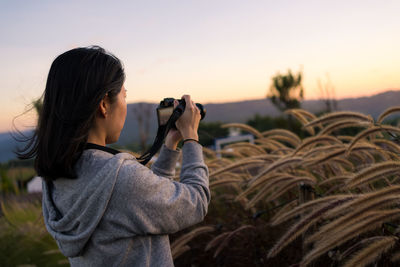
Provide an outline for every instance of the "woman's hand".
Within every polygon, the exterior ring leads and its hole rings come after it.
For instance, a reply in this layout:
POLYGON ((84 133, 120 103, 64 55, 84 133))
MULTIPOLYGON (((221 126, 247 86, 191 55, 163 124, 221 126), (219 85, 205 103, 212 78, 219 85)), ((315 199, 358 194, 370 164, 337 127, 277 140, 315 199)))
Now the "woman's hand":
MULTIPOLYGON (((193 139, 198 140, 198 132, 197 134, 199 123, 201 118, 200 111, 195 104, 191 99, 189 95, 185 95, 181 98, 184 99, 186 104, 184 113, 181 116, 175 123, 177 129, 170 129, 167 135, 165 140, 165 144, 167 148, 175 150, 179 142, 183 139, 193 139)), ((174 102, 174 108, 179 104, 176 99, 174 102)))
POLYGON ((191 99, 189 95, 185 95, 181 98, 185 100, 186 104, 184 113, 181 116, 176 122, 175 124, 177 128, 181 134, 183 139, 193 139, 198 140, 198 130, 199 124, 201 117, 200 111, 195 104, 191 99))
MULTIPOLYGON (((169 149, 176 150, 178 143, 182 140, 182 136, 178 130, 173 128, 171 128, 168 133, 165 140, 165 144, 169 149)), ((174 109, 179 104, 177 100, 174 100, 174 109)))

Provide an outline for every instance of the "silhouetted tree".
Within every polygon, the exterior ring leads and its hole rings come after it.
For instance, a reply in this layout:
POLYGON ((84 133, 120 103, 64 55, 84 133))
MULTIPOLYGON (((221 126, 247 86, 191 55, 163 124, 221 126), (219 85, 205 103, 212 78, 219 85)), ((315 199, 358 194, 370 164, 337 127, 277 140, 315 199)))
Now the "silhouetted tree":
POLYGON ((297 75, 293 75, 289 69, 287 74, 282 75, 278 73, 276 76, 272 77, 272 84, 267 95, 267 96, 278 109, 282 111, 289 109, 296 108, 300 108, 300 102, 303 98, 303 88, 301 83, 302 81, 302 75, 300 71, 297 75))

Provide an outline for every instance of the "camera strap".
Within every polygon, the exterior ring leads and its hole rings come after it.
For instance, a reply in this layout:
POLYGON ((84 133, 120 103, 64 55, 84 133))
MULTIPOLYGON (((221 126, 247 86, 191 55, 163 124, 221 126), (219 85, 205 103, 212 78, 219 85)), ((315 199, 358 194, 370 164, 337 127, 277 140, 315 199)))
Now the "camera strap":
POLYGON ((166 136, 171 128, 175 125, 175 123, 182 114, 184 111, 184 107, 181 106, 183 105, 178 105, 174 110, 169 119, 165 125, 160 125, 157 131, 157 134, 155 139, 151 148, 138 158, 137 159, 142 165, 146 165, 157 152, 158 152, 162 145, 166 136))

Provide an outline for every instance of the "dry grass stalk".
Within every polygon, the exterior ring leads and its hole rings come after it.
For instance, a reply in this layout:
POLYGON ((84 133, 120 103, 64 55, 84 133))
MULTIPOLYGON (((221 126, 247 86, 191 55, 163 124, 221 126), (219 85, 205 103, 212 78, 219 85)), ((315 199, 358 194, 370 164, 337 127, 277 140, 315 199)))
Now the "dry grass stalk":
POLYGON ((227 246, 229 242, 238 232, 248 229, 255 228, 254 226, 250 225, 244 225, 235 230, 227 233, 221 234, 218 239, 212 240, 209 244, 212 242, 212 246, 209 246, 208 249, 209 249, 213 246, 217 245, 219 242, 220 244, 216 250, 213 257, 217 257, 220 252, 227 246))
POLYGON ((347 228, 339 232, 330 232, 329 236, 325 236, 322 240, 318 240, 315 244, 314 248, 304 257, 301 263, 302 267, 307 265, 320 256, 335 247, 340 245, 357 236, 361 234, 375 229, 380 226, 383 222, 388 221, 394 220, 400 217, 400 209, 393 209, 395 210, 378 211, 374 211, 364 214, 358 223, 354 224, 347 228))
POLYGON ((285 136, 292 139, 294 142, 299 143, 301 142, 301 140, 298 136, 298 135, 288 130, 282 129, 271 129, 273 130, 269 130, 262 132, 262 134, 264 137, 277 136, 285 136))
POLYGON ((240 153, 236 151, 232 150, 222 150, 218 152, 223 156, 233 157, 237 158, 241 158, 241 159, 245 157, 240 153))
POLYGON ((204 154, 206 158, 213 158, 213 159, 217 157, 215 151, 206 147, 202 147, 203 153, 204 154))
MULTIPOLYGON (((337 232, 340 232, 357 223, 361 221, 365 212, 372 211, 376 209, 393 205, 399 203, 400 197, 398 196, 388 195, 390 196, 384 196, 378 199, 373 199, 359 206, 356 206, 354 210, 351 211, 347 214, 323 226, 320 230, 309 237, 306 242, 309 243, 319 240, 337 232)), ((343 210, 348 210, 348 207, 343 207, 343 210)))
POLYGON ((238 128, 245 131, 250 133, 257 137, 258 138, 263 138, 263 136, 259 131, 252 127, 248 125, 241 123, 229 123, 221 125, 222 128, 238 128))
MULTIPOLYGON (((261 200, 268 194, 274 191, 283 183, 283 187, 289 182, 296 180, 296 177, 292 177, 288 176, 286 177, 279 177, 275 179, 272 180, 272 179, 265 183, 263 186, 257 193, 247 204, 245 208, 248 209, 254 207, 255 204, 261 200)), ((251 188, 256 188, 256 186, 252 186, 251 188)))
POLYGON ((298 177, 294 179, 290 181, 289 181, 282 186, 274 190, 274 193, 269 196, 266 200, 267 201, 271 201, 278 198, 296 186, 296 188, 299 183, 305 183, 303 184, 311 185, 315 184, 316 180, 309 177, 298 177))
POLYGON ((235 178, 231 177, 233 178, 227 178, 215 180, 211 182, 210 181, 209 187, 212 188, 218 186, 230 184, 235 183, 239 183, 243 182, 243 179, 239 178, 235 178))
POLYGON ((247 148, 255 151, 259 153, 256 154, 264 154, 266 153, 264 149, 261 148, 261 147, 254 144, 252 144, 248 142, 237 142, 239 143, 235 143, 227 145, 225 148, 234 148, 232 149, 239 148, 247 148))
POLYGON ((304 116, 305 117, 310 118, 308 119, 313 120, 317 118, 314 114, 307 111, 303 109, 289 109, 284 112, 288 114, 294 113, 292 112, 298 113, 304 116))
POLYGON ((318 144, 319 143, 325 144, 328 143, 342 143, 338 139, 332 136, 329 136, 326 135, 322 136, 316 136, 307 138, 303 140, 303 141, 296 149, 293 153, 293 155, 297 154, 299 152, 303 149, 309 146, 318 144))
POLYGON ((341 199, 349 198, 349 195, 334 195, 316 199, 311 201, 309 201, 285 213, 283 213, 279 215, 275 215, 270 222, 272 226, 275 226, 296 216, 310 212, 311 208, 312 209, 320 208, 323 204, 329 203, 327 202, 337 201, 341 199))
POLYGON ((343 142, 350 142, 352 141, 354 137, 352 136, 340 135, 336 137, 343 142))
POLYGON ((400 194, 400 185, 392 185, 394 186, 384 188, 370 193, 360 194, 354 196, 356 196, 354 200, 340 207, 331 210, 325 214, 326 219, 327 218, 332 218, 337 216, 343 213, 343 212, 347 212, 348 209, 353 209, 366 203, 372 201, 374 201, 383 197, 391 195, 396 195, 400 194))
POLYGON ((335 150, 334 150, 331 152, 316 158, 312 159, 309 160, 305 162, 305 166, 308 167, 319 164, 323 163, 336 157, 344 154, 346 150, 346 148, 340 148, 335 150))
POLYGON ((331 145, 318 147, 314 148, 311 150, 303 154, 302 153, 302 157, 306 159, 311 158, 314 154, 323 153, 326 151, 330 151, 342 148, 345 146, 343 144, 339 144, 337 145, 331 145))
POLYGON ((392 236, 389 236, 385 237, 380 240, 374 242, 365 248, 360 251, 345 264, 344 267, 348 267, 357 266, 362 267, 374 262, 376 262, 380 255, 386 252, 393 247, 393 246, 398 239, 397 237, 392 236))
POLYGON ((292 139, 292 138, 285 136, 281 136, 275 135, 277 136, 271 136, 266 138, 269 140, 274 140, 283 143, 286 147, 286 144, 288 144, 292 146, 293 148, 297 147, 300 142, 297 141, 292 139))
POLYGON ((374 139, 372 142, 376 145, 382 148, 384 150, 382 151, 388 150, 392 151, 392 152, 400 154, 400 146, 395 143, 395 142, 387 140, 388 139, 374 139))
POLYGON ((267 175, 265 178, 265 180, 258 181, 253 184, 253 186, 249 187, 238 195, 235 200, 238 201, 254 191, 258 190, 261 184, 269 183, 275 180, 278 180, 288 175, 278 174, 274 174, 276 175, 267 175))
POLYGON ((392 107, 387 109, 382 113, 380 115, 377 120, 377 124, 380 124, 384 119, 384 118, 393 113, 398 112, 400 111, 400 106, 394 106, 396 107, 392 107))
POLYGON ((343 183, 350 179, 353 176, 348 174, 349 175, 342 175, 331 177, 318 183, 319 186, 329 185, 330 184, 340 182, 338 183, 343 183))
POLYGON ((340 111, 338 112, 332 112, 324 115, 304 125, 304 127, 308 127, 313 126, 320 123, 326 123, 334 121, 351 119, 361 121, 367 121, 372 122, 373 120, 371 116, 368 116, 358 112, 344 111, 340 111))
POLYGON ((285 157, 283 158, 278 160, 271 164, 265 168, 263 170, 250 180, 249 185, 250 185, 253 183, 262 176, 282 168, 292 166, 299 163, 303 160, 301 157, 285 157))
POLYGON ((349 170, 353 170, 354 168, 354 166, 352 162, 346 159, 342 158, 335 158, 333 159, 334 163, 338 163, 340 167, 342 167, 345 171, 345 167, 348 167, 349 170))
POLYGON ((323 207, 320 207, 303 218, 297 223, 292 226, 278 241, 270 250, 267 257, 270 258, 275 256, 285 247, 303 233, 318 221, 325 212, 352 199, 354 197, 350 196, 349 197, 333 201, 325 205, 320 205, 323 207))
POLYGON ((281 148, 288 148, 285 145, 273 139, 265 137, 258 139, 255 140, 255 143, 257 143, 261 145, 272 145, 274 151, 275 150, 281 148))
POLYGON ((211 248, 215 246, 219 243, 220 243, 222 239, 224 239, 228 234, 229 236, 230 232, 225 232, 220 234, 214 238, 206 245, 205 250, 206 251, 210 250, 211 248))
MULTIPOLYGON (((285 111, 286 114, 289 114, 293 116, 298 120, 300 121, 303 126, 309 122, 308 118, 311 120, 315 120, 316 118, 316 116, 304 110, 300 109, 290 109, 285 111)), ((313 127, 305 127, 305 130, 309 132, 311 136, 315 134, 315 131, 313 127)), ((320 124, 316 126, 320 126, 322 129, 322 127, 320 124)))
POLYGON ((383 162, 375 164, 369 167, 362 170, 356 174, 355 173, 354 177, 349 180, 348 181, 347 185, 349 188, 353 188, 372 181, 376 178, 380 178, 381 176, 393 173, 400 171, 400 162, 393 161, 389 161, 387 162, 383 162))
POLYGON ((183 253, 179 251, 183 248, 186 251, 184 247, 188 242, 197 236, 204 233, 210 232, 215 230, 216 229, 212 226, 203 226, 195 229, 188 233, 183 235, 174 241, 171 245, 171 250, 173 258, 174 259, 179 255, 183 253))
POLYGON ((348 149, 346 153, 349 154, 352 149, 357 142, 366 137, 374 133, 383 131, 394 132, 400 133, 400 129, 396 127, 386 125, 382 125, 380 126, 374 126, 363 131, 356 135, 351 142, 348 147, 348 149))
POLYGON ((246 158, 239 161, 232 163, 231 163, 227 166, 214 171, 208 176, 213 177, 220 174, 234 169, 240 167, 248 165, 258 164, 257 165, 265 164, 265 161, 261 159, 252 159, 246 158))
POLYGON ((372 124, 369 122, 362 122, 354 120, 342 120, 344 121, 340 121, 331 124, 322 129, 318 134, 319 135, 324 135, 329 134, 333 131, 345 128, 352 127, 370 127, 372 124))

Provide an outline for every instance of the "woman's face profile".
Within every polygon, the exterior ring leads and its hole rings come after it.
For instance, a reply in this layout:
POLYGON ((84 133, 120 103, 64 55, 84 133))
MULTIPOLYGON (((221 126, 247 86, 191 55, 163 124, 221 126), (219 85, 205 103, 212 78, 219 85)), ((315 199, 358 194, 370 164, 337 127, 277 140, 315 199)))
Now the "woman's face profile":
POLYGON ((107 116, 108 126, 108 133, 106 139, 106 144, 117 142, 125 122, 126 117, 127 113, 126 94, 126 90, 123 84, 119 93, 116 97, 116 101, 111 104, 110 109, 109 116, 107 116))

